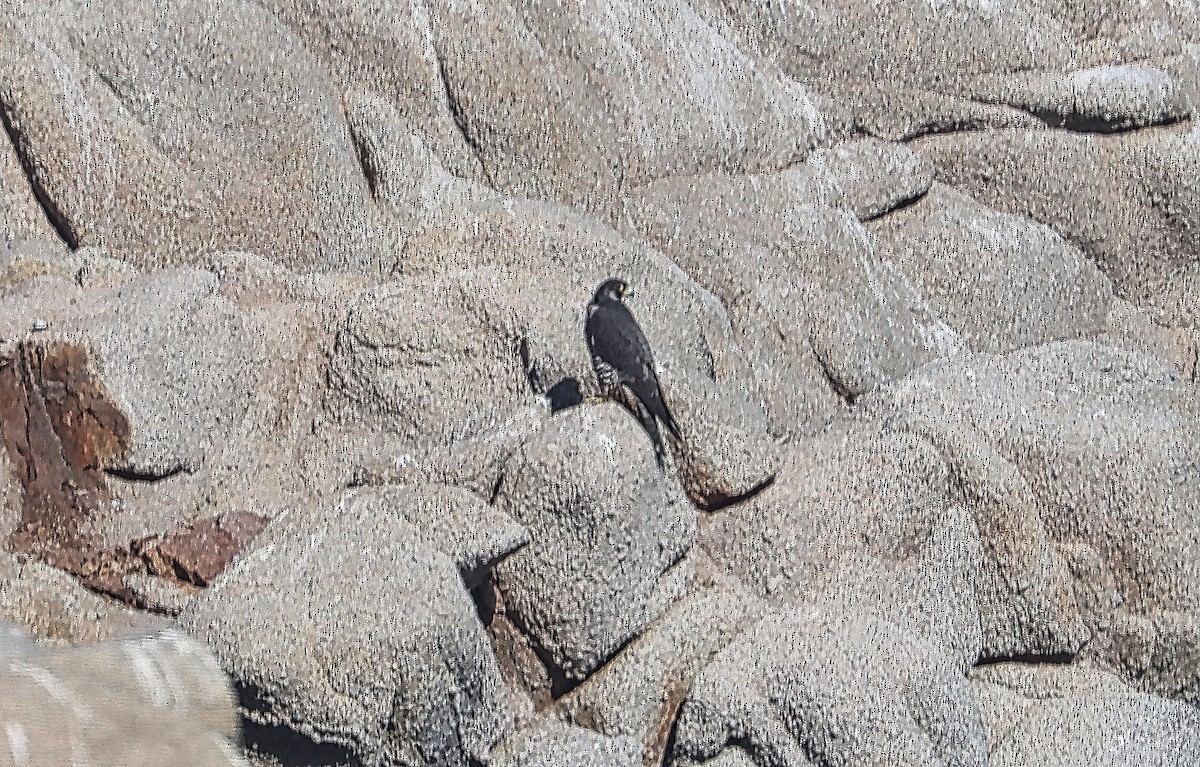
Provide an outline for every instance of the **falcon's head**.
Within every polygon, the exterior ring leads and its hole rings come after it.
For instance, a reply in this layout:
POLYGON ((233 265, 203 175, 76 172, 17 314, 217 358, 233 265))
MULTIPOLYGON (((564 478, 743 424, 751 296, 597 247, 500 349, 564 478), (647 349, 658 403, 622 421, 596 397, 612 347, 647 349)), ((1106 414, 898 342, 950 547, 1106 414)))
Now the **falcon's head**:
POLYGON ((592 303, 599 303, 602 301, 620 301, 626 295, 631 293, 628 285, 624 280, 616 278, 610 278, 601 284, 596 291, 592 303))

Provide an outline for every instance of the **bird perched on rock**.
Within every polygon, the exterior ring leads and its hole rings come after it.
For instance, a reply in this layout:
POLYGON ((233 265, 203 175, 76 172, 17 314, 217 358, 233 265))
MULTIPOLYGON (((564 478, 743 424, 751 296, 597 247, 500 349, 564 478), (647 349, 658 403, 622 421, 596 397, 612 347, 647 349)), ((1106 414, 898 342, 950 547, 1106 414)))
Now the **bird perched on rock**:
POLYGON ((658 424, 662 423, 677 441, 681 438, 679 428, 664 402, 650 346, 642 330, 622 298, 631 292, 627 283, 619 279, 608 279, 599 286, 587 308, 585 324, 586 341, 604 398, 619 401, 631 410, 651 438, 659 466, 663 466, 665 452, 658 424))

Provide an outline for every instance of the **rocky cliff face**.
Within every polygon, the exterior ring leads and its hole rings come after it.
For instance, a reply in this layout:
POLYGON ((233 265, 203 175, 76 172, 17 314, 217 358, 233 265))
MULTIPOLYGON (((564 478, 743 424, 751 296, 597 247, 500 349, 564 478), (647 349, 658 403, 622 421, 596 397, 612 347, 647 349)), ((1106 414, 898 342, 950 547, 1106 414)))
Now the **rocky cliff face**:
POLYGON ((1194 0, 1071 2, 606 0, 45 1, 0 0, 0 622, 0 765, 145 764, 674 767, 1196 765, 1200 759, 1200 130, 1200 4, 1194 0), (624 277, 681 434, 661 471, 646 433, 621 405, 592 399, 599 392, 583 336, 584 309, 597 283, 624 277))

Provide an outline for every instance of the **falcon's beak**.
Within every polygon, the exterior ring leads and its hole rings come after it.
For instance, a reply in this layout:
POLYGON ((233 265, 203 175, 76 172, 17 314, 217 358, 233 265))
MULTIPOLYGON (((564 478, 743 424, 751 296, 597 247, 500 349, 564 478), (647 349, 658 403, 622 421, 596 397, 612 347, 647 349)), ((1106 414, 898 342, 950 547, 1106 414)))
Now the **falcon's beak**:
POLYGON ((622 290, 622 297, 631 296, 633 295, 633 290, 625 283, 622 290))

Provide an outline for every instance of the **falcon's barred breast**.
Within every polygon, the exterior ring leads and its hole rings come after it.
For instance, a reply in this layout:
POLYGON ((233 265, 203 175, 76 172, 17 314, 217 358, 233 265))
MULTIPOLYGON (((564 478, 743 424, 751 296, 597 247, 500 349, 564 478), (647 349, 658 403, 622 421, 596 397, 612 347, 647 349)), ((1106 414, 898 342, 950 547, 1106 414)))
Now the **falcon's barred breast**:
POLYGON ((642 330, 622 299, 630 291, 626 282, 610 278, 599 286, 587 308, 585 333, 589 351, 604 397, 621 401, 631 409, 651 437, 660 466, 663 460, 664 450, 657 423, 661 421, 676 440, 680 440, 680 432, 663 399, 650 346, 642 330), (632 395, 633 402, 623 395, 623 390, 632 395))

